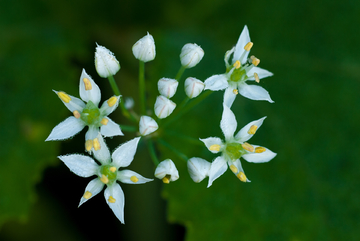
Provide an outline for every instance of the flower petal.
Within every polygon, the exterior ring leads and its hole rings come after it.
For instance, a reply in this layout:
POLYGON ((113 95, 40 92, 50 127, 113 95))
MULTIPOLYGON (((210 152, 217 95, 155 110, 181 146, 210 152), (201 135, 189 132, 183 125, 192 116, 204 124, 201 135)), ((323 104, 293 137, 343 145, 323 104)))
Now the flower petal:
POLYGON ((204 90, 209 89, 213 91, 222 90, 228 87, 227 77, 225 74, 222 74, 218 75, 214 75, 208 78, 204 81, 205 86, 204 90))
POLYGON ((261 126, 263 122, 266 117, 266 116, 264 117, 259 119, 251 122, 246 125, 236 134, 235 139, 240 142, 242 143, 250 139, 255 133, 253 134, 249 134, 251 133, 250 129, 252 126, 256 126, 255 132, 256 131, 261 127, 261 126))
POLYGON ((105 142, 104 143, 104 138, 102 137, 100 133, 99 132, 97 137, 96 137, 98 140, 100 145, 100 149, 99 150, 91 149, 93 150, 93 154, 96 160, 97 160, 103 164, 109 164, 111 161, 110 152, 105 142))
POLYGON ((96 195, 103 189, 104 185, 104 183, 98 178, 96 178, 89 182, 85 189, 84 195, 82 196, 79 204, 78 207, 88 200, 96 195))
POLYGON ((211 137, 204 139, 200 139, 205 145, 212 153, 218 153, 224 145, 223 144, 221 139, 217 137, 211 137), (219 145, 220 147, 219 151, 215 150, 214 149, 210 150, 210 147, 213 145, 219 145))
POLYGON ((222 131, 224 134, 226 142, 227 141, 232 138, 237 127, 237 124, 234 113, 231 111, 229 107, 224 104, 223 103, 223 108, 224 108, 220 125, 222 131))
POLYGON ((78 119, 73 116, 71 116, 66 119, 53 128, 53 129, 50 134, 45 141, 56 140, 62 140, 67 139, 75 135, 81 131, 85 126, 85 125, 82 120, 78 119))
POLYGON ((80 79, 79 90, 81 99, 85 101, 85 102, 92 101, 97 107, 99 103, 101 98, 101 94, 100 89, 98 86, 92 79, 85 71, 85 69, 83 69, 82 72, 80 79))
POLYGON ((220 156, 221 157, 217 157, 211 164, 210 170, 209 173, 209 179, 208 186, 206 187, 210 187, 212 184, 214 180, 215 180, 223 174, 227 169, 227 164, 224 158, 220 156))
POLYGON ((190 176, 194 182, 198 183, 200 182, 209 175, 210 167, 211 167, 211 163, 201 158, 193 157, 188 160, 187 165, 190 176))
POLYGON ((233 88, 229 86, 230 87, 226 88, 224 95, 224 98, 223 103, 230 108, 232 105, 236 97, 236 94, 234 93, 234 89, 238 90, 236 89, 238 88, 233 88))
POLYGON ((59 97, 60 99, 68 109, 72 112, 77 111, 82 112, 83 108, 86 106, 84 102, 80 99, 71 95, 66 94, 66 93, 61 91, 57 91, 53 90, 59 97), (69 97, 70 100, 67 102, 64 101, 60 96, 61 93, 68 97, 69 97))
POLYGON ((112 155, 113 163, 117 168, 122 167, 127 167, 132 161, 136 152, 137 146, 140 139, 140 137, 137 137, 125 143, 120 146, 114 151, 112 155))
POLYGON ((259 67, 254 67, 252 68, 248 71, 247 76, 251 77, 246 80, 255 80, 254 73, 257 73, 259 78, 260 79, 261 79, 272 76, 274 74, 266 70, 259 67))
MULTIPOLYGON (((277 154, 266 148, 265 149, 267 150, 261 153, 253 153, 245 154, 242 156, 246 161, 256 163, 261 163, 268 162, 276 156, 277 154)), ((254 145, 253 144, 254 148, 258 147, 260 146, 254 145)))
POLYGON ((166 175, 170 175, 170 181, 176 181, 179 177, 179 173, 174 163, 171 159, 167 159, 163 161, 156 167, 154 175, 156 178, 163 179, 166 175))
POLYGON ((82 155, 78 154, 71 154, 73 155, 59 156, 58 157, 59 159, 64 162, 67 167, 73 172, 77 175, 83 177, 89 177, 96 174, 99 168, 99 167, 93 159, 87 156, 82 155))
POLYGON ((246 178, 246 182, 251 182, 246 176, 242 167, 241 163, 239 159, 238 159, 234 161, 229 160, 228 163, 228 164, 230 168, 233 172, 237 178, 240 178, 236 175, 241 172, 244 173, 244 174, 246 178), (235 169, 231 166, 234 165, 236 168, 236 172, 233 171, 235 169))
POLYGON ((121 96, 113 96, 103 103, 100 109, 101 114, 105 116, 107 116, 114 111, 117 107, 119 103, 120 99, 121 96), (114 102, 115 99, 113 98, 116 98, 116 101, 114 102))
POLYGON ((121 170, 123 171, 118 171, 117 180, 118 180, 124 183, 131 184, 141 184, 152 181, 154 180, 146 178, 135 172, 130 170, 121 170))
POLYGON ((112 185, 107 187, 104 192, 104 195, 107 203, 112 210, 115 215, 120 221, 120 222, 124 224, 124 211, 125 199, 124 194, 119 184, 115 183, 112 185))
POLYGON ((234 55, 232 60, 232 64, 233 64, 237 61, 235 60, 240 60, 242 64, 243 64, 246 62, 249 52, 247 52, 242 60, 239 59, 245 50, 244 48, 247 43, 250 42, 250 38, 248 29, 246 25, 245 25, 240 35, 237 43, 235 47, 235 50, 234 55))
POLYGON ((265 89, 259 86, 255 85, 247 85, 246 83, 243 83, 239 84, 239 93, 243 96, 250 99, 255 100, 265 100, 271 102, 269 103, 274 103, 269 94, 265 89))
POLYGON ((121 130, 119 125, 113 121, 109 118, 107 117, 103 117, 108 120, 107 124, 100 127, 100 131, 103 136, 105 137, 120 136, 124 135, 121 130))

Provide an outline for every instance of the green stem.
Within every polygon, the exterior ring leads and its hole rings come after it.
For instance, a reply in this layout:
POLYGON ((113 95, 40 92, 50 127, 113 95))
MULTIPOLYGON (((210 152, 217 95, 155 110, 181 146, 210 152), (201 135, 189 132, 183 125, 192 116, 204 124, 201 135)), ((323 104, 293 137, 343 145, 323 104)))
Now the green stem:
POLYGON ((179 80, 186 69, 186 67, 182 66, 181 67, 178 72, 175 78, 177 80, 179 80))
POLYGON ((178 138, 188 142, 188 143, 200 146, 204 146, 204 145, 198 138, 194 138, 183 134, 179 132, 171 130, 166 130, 164 133, 164 135, 174 138, 178 138))
POLYGON ((179 157, 186 162, 188 161, 186 160, 190 159, 184 154, 179 151, 167 142, 162 139, 158 139, 159 143, 166 147, 175 153, 179 157))
POLYGON ((151 158, 155 166, 159 165, 160 162, 158 158, 157 157, 153 141, 150 138, 148 141, 148 147, 151 158))
POLYGON ((139 88, 140 108, 140 112, 141 114, 145 114, 146 113, 146 109, 145 88, 145 62, 141 61, 139 61, 139 88))
POLYGON ((167 122, 166 122, 161 126, 164 128, 176 120, 180 117, 182 116, 178 114, 183 110, 183 109, 189 101, 191 99, 188 97, 186 97, 176 109, 174 113, 172 113, 172 114, 169 118, 167 122))

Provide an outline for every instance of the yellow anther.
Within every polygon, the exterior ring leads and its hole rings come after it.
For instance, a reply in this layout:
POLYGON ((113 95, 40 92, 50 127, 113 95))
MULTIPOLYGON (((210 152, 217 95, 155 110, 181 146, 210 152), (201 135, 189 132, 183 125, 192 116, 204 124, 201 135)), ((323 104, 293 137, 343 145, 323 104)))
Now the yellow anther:
POLYGON ((111 196, 109 196, 108 201, 108 202, 113 203, 117 202, 116 201, 116 199, 111 196))
POLYGON ((114 173, 118 170, 117 169, 116 167, 110 167, 109 170, 114 173))
POLYGON ((108 177, 103 174, 102 173, 102 177, 99 179, 105 184, 107 184, 109 181, 108 177))
POLYGON ((111 107, 115 105, 117 101, 117 97, 114 96, 110 98, 107 102, 110 108, 111 107))
POLYGON ((80 114, 76 109, 74 112, 73 110, 73 114, 75 118, 79 119, 81 115, 80 114))
POLYGON ((85 143, 85 147, 87 151, 90 151, 92 149, 93 145, 93 141, 91 140, 87 140, 85 143))
POLYGON ((249 128, 248 133, 248 134, 252 134, 251 135, 255 134, 258 127, 259 126, 253 125, 249 128))
POLYGON ((233 163, 230 167, 231 171, 236 174, 237 172, 238 174, 238 169, 233 163))
POLYGON ((242 172, 240 172, 236 175, 240 181, 245 182, 246 182, 247 179, 245 174, 242 172))
POLYGON ((108 119, 107 118, 103 118, 100 122, 101 124, 106 125, 107 125, 108 121, 108 119))
POLYGON ((168 184, 170 183, 170 180, 171 176, 169 175, 167 175, 162 179, 163 183, 168 184))
POLYGON ((233 65, 234 68, 235 66, 235 69, 239 69, 241 67, 241 63, 238 59, 233 65))
POLYGON ((255 66, 258 66, 259 62, 260 64, 260 59, 256 58, 255 56, 251 56, 250 59, 252 60, 252 64, 255 66))
POLYGON ((101 149, 101 146, 99 142, 98 138, 94 138, 96 139, 93 139, 93 146, 95 151, 97 151, 101 149))
POLYGON ((139 180, 136 176, 132 176, 131 175, 130 180, 135 183, 139 181, 139 180))
POLYGON ((71 99, 71 97, 65 93, 63 92, 58 92, 58 95, 60 99, 66 103, 69 103, 71 99))
POLYGON ((91 90, 92 88, 92 86, 90 80, 87 78, 83 78, 83 81, 85 86, 85 90, 91 90))
POLYGON ((236 96, 238 94, 238 90, 237 89, 233 89, 233 92, 236 96))
POLYGON ((220 151, 221 146, 217 144, 214 144, 210 146, 209 149, 211 151, 220 151))
POLYGON ((256 82, 259 83, 260 81, 259 77, 257 73, 254 73, 254 77, 256 82))
POLYGON ((255 149, 255 153, 262 153, 266 151, 266 148, 262 147, 256 147, 255 149))
POLYGON ((250 51, 251 47, 252 49, 253 43, 254 42, 248 42, 244 47, 244 48, 246 51, 250 51))
POLYGON ((242 144, 242 147, 246 150, 252 152, 254 152, 255 148, 250 144, 246 142, 242 144))
POLYGON ((92 193, 88 191, 87 190, 83 196, 85 199, 89 199, 92 195, 92 193))

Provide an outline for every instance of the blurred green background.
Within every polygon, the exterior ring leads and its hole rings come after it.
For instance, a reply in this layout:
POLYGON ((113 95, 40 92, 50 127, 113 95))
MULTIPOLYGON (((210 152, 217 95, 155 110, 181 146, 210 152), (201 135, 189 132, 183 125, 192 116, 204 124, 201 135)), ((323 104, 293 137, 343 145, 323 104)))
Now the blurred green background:
MULTIPOLYGON (((0 5, 0 102, 1 106, 0 177, 0 240, 94 240, 100 238, 123 240, 292 240, 360 240, 360 209, 359 176, 360 164, 357 152, 359 146, 360 68, 360 37, 358 28, 360 12, 360 1, 236 1, 232 0, 132 1, 92 1, 74 0, 53 1, 1 0, 0 5), (180 171, 180 180, 165 186, 158 180, 145 185, 122 185, 125 195, 125 225, 121 225, 106 204, 102 193, 81 207, 77 206, 84 189, 89 180, 72 174, 55 156, 71 153, 82 153, 85 130, 70 140, 59 142, 44 142, 53 127, 70 115, 68 111, 51 90, 61 90, 78 97, 78 84, 81 71, 84 67, 102 89, 102 100, 112 95, 107 80, 99 78, 93 65, 96 42, 114 52, 122 67, 115 77, 123 95, 138 100, 137 79, 138 64, 131 52, 132 45, 148 31, 155 37, 157 58, 146 65, 149 108, 157 97, 156 82, 161 77, 174 77, 180 65, 178 56, 183 45, 190 42, 200 44, 206 53, 202 62, 196 67, 185 72, 184 77, 192 76, 204 80, 211 75, 225 72, 223 56, 236 42, 245 23, 248 27, 254 46, 250 53, 261 59, 260 66, 274 73, 273 77, 262 80, 261 85, 269 91, 275 103, 257 102, 238 96, 232 108, 236 116, 239 129, 250 121, 267 116, 264 124, 250 142, 267 147, 278 154, 271 162, 263 164, 241 163, 251 183, 241 183, 229 170, 207 190, 207 179, 199 184, 193 183, 187 172, 185 163, 166 147, 159 145, 157 149, 161 159, 172 158, 180 171)), ((211 160, 216 157, 203 146, 179 139, 176 131, 196 139, 222 135, 219 126, 222 110, 222 91, 213 94, 173 125, 164 138, 189 157, 196 156, 211 160)), ((153 177, 154 168, 143 141, 130 168, 146 177, 153 177)), ((121 143, 132 138, 135 134, 126 132, 124 137, 115 137, 107 142, 112 150, 121 143)), ((110 116, 118 123, 129 124, 118 110, 110 116)), ((184 96, 181 83, 174 102, 179 103, 184 96)))

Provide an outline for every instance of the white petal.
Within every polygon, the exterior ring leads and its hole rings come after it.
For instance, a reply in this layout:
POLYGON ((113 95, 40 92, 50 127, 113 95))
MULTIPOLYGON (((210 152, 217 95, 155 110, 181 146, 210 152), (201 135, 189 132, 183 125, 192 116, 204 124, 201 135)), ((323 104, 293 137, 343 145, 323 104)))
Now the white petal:
POLYGON ((236 94, 233 93, 234 89, 238 90, 237 89, 237 87, 235 88, 233 88, 229 86, 230 87, 226 88, 224 95, 224 99, 223 103, 230 108, 232 105, 236 97, 236 94))
POLYGON ((250 134, 248 133, 252 125, 253 126, 257 126, 256 131, 260 128, 263 122, 266 117, 266 116, 264 117, 259 119, 251 122, 246 125, 236 134, 235 139, 238 141, 243 143, 244 142, 250 139, 254 134, 250 134))
POLYGON ((208 186, 206 187, 210 187, 212 184, 214 180, 215 180, 223 174, 227 169, 227 164, 224 158, 220 156, 221 157, 217 157, 211 164, 210 170, 209 173, 209 179, 208 186))
POLYGON ((243 83, 239 85, 239 93, 243 96, 250 99, 255 100, 265 100, 271 102, 269 103, 274 103, 269 94, 265 89, 259 86, 255 85, 248 85, 245 83, 243 83))
POLYGON ((186 95, 190 98, 194 98, 198 96, 203 90, 205 86, 205 84, 201 81, 197 79, 192 77, 188 77, 185 81, 184 83, 185 87, 185 91, 186 95))
POLYGON ((117 180, 118 180, 124 183, 131 184, 141 184, 152 181, 154 180, 146 178, 135 172, 130 170, 121 170, 123 171, 118 171, 117 180))
MULTIPOLYGON (((239 159, 235 160, 234 162, 230 160, 228 162, 229 167, 231 167, 231 165, 233 165, 237 168, 237 172, 236 173, 232 172, 235 174, 236 177, 239 172, 243 172, 245 176, 246 176, 241 164, 241 163, 239 159)), ((247 177, 246 178, 246 182, 251 182, 247 177)))
POLYGON ((174 96, 176 92, 178 85, 178 81, 174 79, 166 78, 162 78, 158 81, 157 86, 158 84, 158 90, 160 94, 168 98, 170 98, 174 96))
MULTIPOLYGON (((256 163, 261 163, 268 162, 276 156, 277 154, 266 148, 266 151, 261 153, 252 153, 246 154, 242 156, 246 161, 256 163)), ((253 144, 254 148, 258 147, 260 146, 254 145, 253 144)))
POLYGON ((148 135, 154 132, 158 129, 158 125, 155 120, 148 116, 141 116, 139 123, 139 131, 142 136, 148 135))
POLYGON ((225 74, 221 74, 219 75, 214 75, 208 78, 204 81, 205 86, 205 90, 208 89, 212 90, 213 91, 222 90, 228 87, 227 77, 225 74))
POLYGON ((155 174, 154 172, 155 177, 161 179, 165 177, 166 175, 170 175, 170 181, 175 181, 179 178, 179 174, 177 169, 175 165, 171 159, 167 159, 161 162, 160 163, 155 170, 155 174))
POLYGON ((101 77, 106 78, 112 75, 114 75, 119 71, 120 67, 120 65, 118 61, 112 52, 106 48, 102 46, 97 45, 95 55, 95 64, 96 70, 101 77))
POLYGON ((101 134, 105 137, 119 136, 123 136, 124 135, 121 130, 119 125, 113 121, 108 117, 105 117, 108 121, 106 125, 102 125, 100 128, 100 130, 101 134))
POLYGON ((205 145, 212 153, 218 153, 224 145, 223 144, 221 139, 217 137, 211 137, 204 139, 200 139, 205 145), (214 150, 210 150, 210 147, 213 145, 218 145, 220 146, 220 150, 218 151, 214 150))
POLYGON ((59 156, 58 157, 59 159, 64 162, 67 167, 73 172, 77 175, 83 177, 89 177, 96 174, 99 168, 99 167, 93 159, 87 156, 82 155, 78 154, 71 154, 73 155, 59 156))
POLYGON ((104 192, 104 195, 107 203, 115 215, 120 221, 120 222, 124 224, 124 211, 125 199, 124 194, 119 184, 115 183, 112 185, 107 187, 104 192), (109 202, 109 201, 110 195, 112 199, 115 199, 115 202, 109 202))
POLYGON ((245 25, 240 35, 237 43, 235 47, 235 50, 232 62, 232 64, 236 62, 236 60, 240 60, 243 65, 243 62, 244 64, 246 60, 249 53, 249 52, 246 53, 244 59, 243 57, 242 62, 240 59, 241 56, 245 50, 244 48, 247 43, 250 42, 250 38, 248 29, 246 25, 245 25))
POLYGON ((225 53, 224 60, 227 70, 231 65, 229 63, 229 59, 232 53, 234 53, 235 49, 235 47, 234 47, 230 50, 229 50, 225 53))
POLYGON ((100 109, 101 114, 106 116, 113 112, 117 107, 119 103, 120 99, 121 96, 113 96, 103 103, 100 109), (117 98, 115 103, 112 102, 113 98, 117 98), (109 107, 109 102, 112 105, 110 106, 109 107))
POLYGON ((154 39, 153 36, 148 33, 147 34, 147 35, 142 38, 135 43, 132 48, 133 53, 136 59, 138 59, 144 62, 146 62, 150 61, 154 59, 156 54, 155 45, 154 39))
POLYGON ((110 152, 103 138, 99 132, 97 137, 96 137, 98 140, 100 145, 100 149, 98 150, 94 150, 93 148, 93 154, 96 160, 97 160, 103 164, 109 164, 111 161, 110 152))
POLYGON ((98 178, 96 178, 94 179, 87 184, 89 185, 86 186, 84 194, 87 192, 90 192, 91 194, 92 195, 88 198, 84 198, 84 196, 82 196, 79 204, 78 207, 88 200, 96 195, 103 189, 104 185, 104 183, 98 178))
POLYGON ((56 140, 63 140, 71 137, 75 135, 81 131, 85 126, 85 125, 82 120, 78 119, 73 116, 71 116, 66 119, 53 128, 53 129, 50 134, 45 141, 56 140))
POLYGON ((174 110, 176 106, 176 104, 172 101, 165 97, 160 95, 161 96, 158 96, 154 105, 154 111, 156 116, 161 119, 168 117, 174 110))
POLYGON ((66 94, 66 93, 61 91, 58 91, 52 90, 59 96, 60 93, 64 93, 65 94, 70 98, 70 101, 68 102, 63 101, 60 97, 60 99, 68 109, 72 112, 76 111, 75 110, 81 113, 83 109, 84 107, 85 109, 85 104, 82 100, 71 95, 66 94))
POLYGON ((209 175, 210 167, 211 167, 211 163, 201 158, 193 157, 188 160, 187 165, 190 176, 194 182, 198 183, 202 181, 203 179, 209 175))
POLYGON ((254 78, 253 76, 255 72, 256 74, 257 72, 259 79, 261 79, 272 76, 274 74, 266 70, 259 67, 254 67, 248 71, 247 76, 249 76, 248 80, 255 80, 255 76, 254 78), (252 77, 250 77, 251 75, 252 77))
POLYGON ((184 67, 189 68, 191 68, 195 66, 200 62, 204 55, 204 52, 202 48, 196 44, 195 43, 193 44, 189 43, 184 45, 181 51, 180 57, 181 63, 184 67))
POLYGON ((221 129, 224 134, 225 138, 226 141, 232 138, 233 138, 235 130, 236 130, 237 126, 237 124, 234 113, 231 111, 229 107, 224 104, 223 105, 224 109, 223 111, 222 118, 220 124, 221 129))
POLYGON ((112 155, 113 163, 117 168, 122 167, 127 167, 132 161, 136 152, 137 146, 140 139, 140 137, 137 137, 125 143, 120 146, 114 151, 112 155))
POLYGON ((100 101, 101 97, 101 95, 100 90, 98 86, 92 79, 85 71, 83 68, 82 73, 80 79, 79 90, 81 99, 85 101, 85 102, 92 101, 97 107, 100 101), (90 89, 86 90, 85 87, 84 81, 91 83, 90 84, 86 86, 90 89))
POLYGON ((89 128, 85 135, 85 140, 92 140, 96 138, 97 138, 97 137, 99 133, 99 128, 93 125, 89 126, 89 128))

